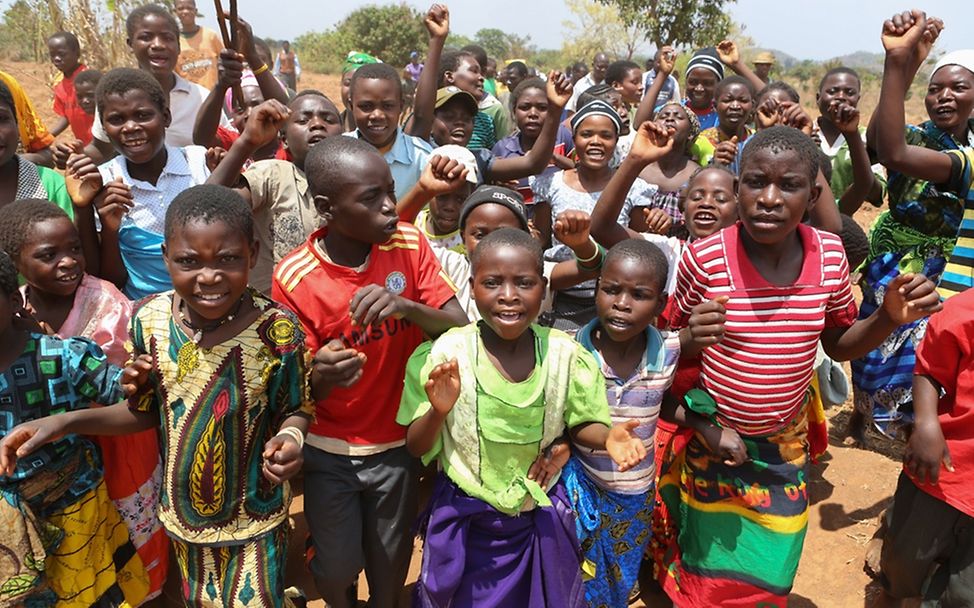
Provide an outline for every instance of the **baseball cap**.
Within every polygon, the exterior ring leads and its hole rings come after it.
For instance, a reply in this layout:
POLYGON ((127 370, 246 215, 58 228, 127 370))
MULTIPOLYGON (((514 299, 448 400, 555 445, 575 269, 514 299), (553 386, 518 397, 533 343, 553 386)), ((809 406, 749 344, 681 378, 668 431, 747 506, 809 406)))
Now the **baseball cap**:
POLYGON ((455 86, 448 86, 438 89, 434 108, 438 109, 455 97, 460 96, 460 98, 470 110, 472 114, 477 114, 479 107, 477 100, 468 92, 462 90, 455 86))

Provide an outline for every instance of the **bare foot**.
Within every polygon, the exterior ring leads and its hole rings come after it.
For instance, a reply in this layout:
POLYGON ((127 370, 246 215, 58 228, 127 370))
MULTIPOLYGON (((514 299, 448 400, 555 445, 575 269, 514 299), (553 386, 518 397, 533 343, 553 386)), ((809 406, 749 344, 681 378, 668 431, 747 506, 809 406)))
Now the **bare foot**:
POLYGON ((858 409, 853 409, 848 424, 846 431, 847 437, 843 440, 843 444, 849 447, 858 447, 863 449, 867 448, 868 444, 866 436, 866 423, 865 416, 858 409))
POLYGON ((881 572, 881 554, 887 528, 886 523, 886 512, 885 510, 878 516, 879 526, 871 539, 867 542, 864 561, 864 569, 865 573, 874 579, 878 579, 881 572))

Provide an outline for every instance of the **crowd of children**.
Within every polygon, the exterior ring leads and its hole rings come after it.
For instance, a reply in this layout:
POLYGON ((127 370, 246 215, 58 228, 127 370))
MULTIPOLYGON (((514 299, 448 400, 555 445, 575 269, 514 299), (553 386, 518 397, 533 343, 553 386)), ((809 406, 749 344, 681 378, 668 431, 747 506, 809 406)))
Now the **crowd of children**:
POLYGON ((974 606, 974 496, 964 472, 974 458, 971 434, 974 255, 974 50, 950 52, 933 65, 925 101, 931 121, 906 126, 903 101, 944 26, 918 10, 895 15, 881 28, 886 58, 879 104, 867 126, 859 123, 860 78, 850 67, 831 68, 817 87, 818 118, 807 115, 794 88, 768 75, 775 58, 761 55, 753 72, 732 40, 696 51, 678 81, 674 48, 661 47, 646 67, 598 53, 591 63, 536 76, 522 60, 502 68, 478 45, 449 49, 450 10, 435 3, 423 18, 430 42, 423 64, 414 51, 408 73, 354 49, 343 64, 341 105, 315 89, 296 90, 301 65, 287 43, 276 59, 246 21, 225 14, 235 49, 198 23, 194 0, 176 0, 174 10, 148 3, 131 11, 125 27, 137 69, 89 70, 76 35, 57 31, 47 39, 52 63, 62 77, 51 93, 57 121, 48 134, 15 82, 0 72, 0 445, 0 606, 137 606, 150 601, 214 607, 301 605, 307 594, 286 577, 288 547, 299 544, 318 595, 332 608, 356 607, 363 570, 373 608, 398 607, 418 533, 423 554, 411 601, 419 607, 624 607, 640 596, 650 606, 786 606, 808 525, 810 462, 828 447, 824 406, 846 400, 849 385, 836 361, 852 361, 856 413, 847 432, 862 442, 866 426, 908 430, 904 468, 883 527, 878 605, 974 606), (301 475, 308 539, 292 538, 290 479, 301 475), (868 238, 851 218, 863 205, 888 203, 868 238))

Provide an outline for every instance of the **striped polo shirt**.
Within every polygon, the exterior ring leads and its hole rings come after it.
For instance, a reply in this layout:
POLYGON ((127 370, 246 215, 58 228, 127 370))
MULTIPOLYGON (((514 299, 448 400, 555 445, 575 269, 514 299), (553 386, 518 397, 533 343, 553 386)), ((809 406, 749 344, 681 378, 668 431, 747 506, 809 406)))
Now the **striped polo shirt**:
POLYGON ((974 283, 974 176, 971 171, 974 166, 974 149, 968 147, 961 150, 944 151, 951 157, 952 163, 951 178, 947 185, 948 189, 964 200, 964 211, 958 230, 958 238, 939 282, 938 291, 944 299, 971 288, 974 283))
POLYGON ((575 338, 591 353, 599 364, 604 378, 611 419, 613 424, 623 423, 632 419, 637 420, 639 424, 635 431, 642 440, 647 453, 646 458, 630 470, 621 473, 606 451, 590 449, 576 446, 575 454, 584 467, 589 478, 600 487, 606 490, 623 494, 639 494, 652 490, 656 477, 654 438, 663 395, 672 383, 680 353, 679 333, 675 332, 662 333, 652 326, 646 328, 647 345, 641 361, 634 373, 628 378, 621 378, 610 368, 592 342, 592 334, 599 326, 599 320, 595 319, 578 331, 575 338))
POLYGON ((803 406, 813 372, 817 346, 825 328, 852 326, 856 319, 857 311, 850 284, 848 263, 839 237, 802 224, 797 229, 805 252, 799 277, 792 285, 780 286, 769 283, 750 262, 741 241, 741 227, 739 223, 687 246, 678 270, 675 313, 671 321, 674 328, 686 327, 694 306, 720 296, 727 296, 725 332, 722 342, 704 349, 701 355, 701 386, 716 400, 718 422, 744 435, 755 436, 771 434, 788 424, 803 406))

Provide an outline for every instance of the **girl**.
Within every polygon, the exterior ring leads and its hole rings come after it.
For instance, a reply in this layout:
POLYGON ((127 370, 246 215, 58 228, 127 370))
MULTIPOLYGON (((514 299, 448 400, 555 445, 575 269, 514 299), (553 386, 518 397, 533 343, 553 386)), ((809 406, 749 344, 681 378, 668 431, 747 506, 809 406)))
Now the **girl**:
MULTIPOLYGON (((877 113, 867 133, 871 148, 880 152, 880 159, 888 168, 889 210, 878 217, 870 232, 870 255, 864 265, 862 315, 869 314, 879 306, 891 279, 903 271, 922 272, 941 285, 941 294, 945 295, 945 268, 957 244, 968 192, 942 182, 928 179, 925 171, 908 170, 894 155, 880 150, 882 129, 898 134, 905 130, 905 137, 888 137, 889 145, 896 145, 895 150, 922 148, 938 152, 947 152, 968 149, 974 140, 974 67, 969 50, 944 55, 937 63, 929 79, 925 102, 929 120, 918 126, 905 125, 902 115, 881 120, 877 113)), ((899 328, 889 347, 872 352, 852 362, 853 384, 858 416, 850 422, 850 435, 861 443, 865 438, 866 421, 871 417, 874 427, 894 437, 901 427, 912 425, 912 382, 915 359, 914 349, 924 334, 927 321, 921 320, 899 328)), ((902 95, 883 86, 882 92, 886 100, 902 95)), ((950 291, 959 291, 961 286, 951 284, 950 291)), ((909 83, 917 71, 913 69, 907 79, 909 83)))
MULTIPOLYGON (((560 261, 570 259, 572 255, 564 245, 552 237, 551 227, 555 217, 563 211, 573 209, 591 213, 600 194, 612 177, 613 171, 609 166, 622 125, 618 114, 607 102, 595 100, 580 107, 572 117, 571 121, 578 160, 574 169, 560 171, 537 179, 533 187, 536 200, 534 218, 543 242, 550 245, 544 257, 550 261, 560 261)), ((594 283, 589 281, 570 289, 557 292, 555 296, 553 315, 556 327, 574 332, 594 317, 594 283)), ((654 187, 637 178, 625 198, 625 202, 616 220, 621 224, 628 225, 635 208, 646 205, 654 187)))
POLYGON ((51 200, 73 218, 73 205, 66 189, 64 178, 54 170, 36 165, 16 153, 20 142, 20 135, 14 98, 7 85, 0 80, 0 208, 17 200, 35 198, 51 200))
MULTIPOLYGON (((455 86, 471 94, 478 103, 484 98, 483 79, 476 57, 472 54, 461 51, 443 53, 440 63, 437 87, 455 86)), ((473 150, 484 148, 490 149, 498 142, 494 121, 485 111, 478 110, 474 117, 473 133, 467 147, 473 150)))
MULTIPOLYGON (((538 78, 524 80, 515 87, 510 96, 510 106, 517 128, 515 133, 501 140, 491 150, 496 158, 504 158, 523 156, 532 150, 539 136, 550 109, 557 110, 549 105, 545 83, 538 78)), ((559 123, 553 151, 553 159, 540 175, 549 175, 560 169, 570 169, 575 165, 569 158, 575 149, 570 130, 559 123)), ((528 205, 533 204, 533 192, 531 186, 536 176, 519 179, 517 190, 528 205)))
POLYGON ((193 185, 204 183, 210 172, 207 162, 207 149, 198 146, 174 147, 167 145, 167 132, 172 116, 162 89, 154 78, 144 71, 127 68, 117 68, 107 73, 98 84, 97 103, 107 136, 119 155, 98 168, 88 156, 72 155, 68 162, 68 175, 82 184, 84 192, 77 202, 85 206, 93 200, 101 225, 100 235, 95 234, 93 215, 89 215, 80 230, 88 246, 100 250, 98 274, 121 288, 128 297, 136 299, 167 290, 173 286, 161 254, 163 217, 169 204, 178 193, 193 185))
MULTIPOLYGON (((0 601, 5 605, 71 606, 75 607, 137 605, 145 599, 149 584, 142 561, 133 548, 127 530, 107 492, 98 451, 88 439, 66 431, 29 458, 14 464, 0 454, 0 519, 4 522, 0 543, 4 557, 0 562, 0 601)), ((108 363, 104 354, 93 342, 83 338, 57 338, 25 329, 22 298, 14 265, 8 254, 0 252, 0 370, 0 436, 7 439, 16 424, 29 423, 50 415, 85 408, 91 401, 114 403, 123 397, 120 384, 121 369, 108 363)))
POLYGON ((730 142, 741 146, 753 132, 747 125, 751 119, 754 106, 754 90, 748 80, 741 76, 735 75, 724 79, 717 86, 715 96, 715 107, 718 117, 718 126, 704 129, 691 147, 691 153, 696 161, 702 165, 710 164, 716 146, 722 142, 730 142))
POLYGON ((688 246, 678 272, 676 313, 671 321, 674 328, 688 327, 696 345, 703 345, 700 380, 682 404, 666 404, 661 415, 697 432, 660 481, 660 491, 676 530, 668 551, 664 589, 678 606, 784 606, 796 572, 807 524, 807 467, 808 394, 819 338, 830 357, 839 360, 854 358, 881 343, 896 326, 936 312, 941 306, 933 284, 921 275, 903 274, 892 282, 881 308, 868 318, 858 321, 842 244, 838 237, 801 224, 804 215, 817 200, 818 149, 808 136, 790 127, 773 127, 759 132, 744 150, 738 196, 740 223, 688 246))
POLYGON ((562 606, 574 608, 584 605, 573 516, 562 484, 556 483, 547 492, 526 475, 537 456, 567 429, 575 442, 589 449, 605 450, 621 471, 633 467, 646 455, 643 443, 634 433, 636 420, 611 426, 597 365, 591 355, 564 333, 535 325, 544 295, 541 246, 522 230, 502 228, 482 239, 473 256, 472 288, 483 322, 448 331, 435 341, 422 344, 409 360, 397 422, 407 426, 407 448, 428 462, 436 458, 441 469, 426 518, 422 572, 415 591, 419 606, 562 606))
POLYGON ((603 379, 612 419, 616 422, 631 418, 640 421, 634 432, 642 439, 649 458, 627 472, 617 472, 607 454, 577 446, 565 471, 565 485, 577 516, 576 527, 589 572, 594 577, 585 583, 585 595, 589 606, 626 606, 639 572, 644 550, 649 540, 656 474, 653 452, 656 425, 664 393, 673 381, 680 350, 678 333, 662 333, 653 326, 668 299, 665 289, 668 270, 666 258, 657 247, 641 239, 631 239, 614 246, 607 254, 596 292, 597 318, 581 329, 575 338, 596 358, 603 379))
POLYGON ((0 467, 10 471, 14 463, 64 433, 121 434, 159 428, 165 458, 159 516, 172 541, 180 572, 183 599, 189 605, 281 607, 285 602, 283 576, 288 534, 287 515, 291 492, 285 481, 301 468, 301 449, 310 411, 302 331, 295 317, 246 287, 255 254, 252 216, 244 200, 225 187, 199 186, 179 194, 167 211, 165 256, 175 290, 142 300, 133 312, 129 335, 140 357, 126 369, 126 381, 134 392, 129 402, 35 420, 9 433, 0 446, 0 467))
MULTIPOLYGON (((123 366, 130 356, 125 347, 132 304, 114 286, 87 273, 78 230, 64 212, 50 202, 35 199, 20 201, 6 214, 0 233, 0 248, 11 256, 25 283, 21 290, 26 312, 46 333, 63 339, 78 336, 98 343, 110 364, 123 366)), ((104 464, 107 491, 129 529, 129 534, 145 565, 150 579, 149 598, 159 593, 165 580, 168 563, 168 542, 155 515, 161 472, 158 444, 155 432, 146 431, 136 435, 97 438, 104 464)))

